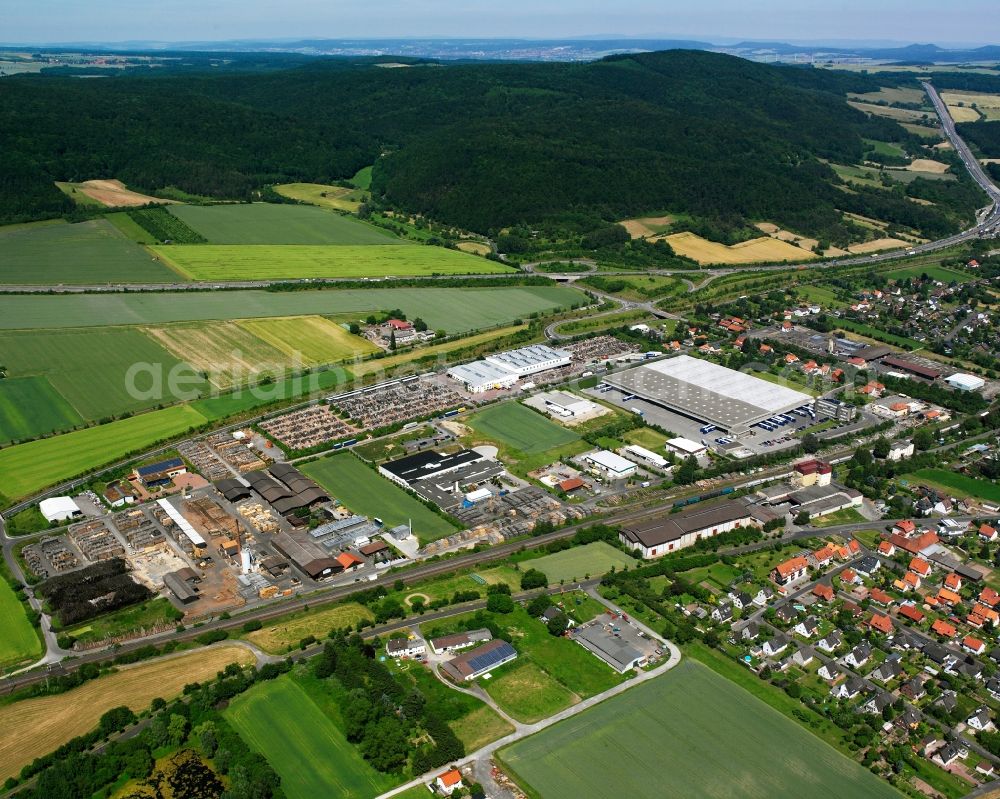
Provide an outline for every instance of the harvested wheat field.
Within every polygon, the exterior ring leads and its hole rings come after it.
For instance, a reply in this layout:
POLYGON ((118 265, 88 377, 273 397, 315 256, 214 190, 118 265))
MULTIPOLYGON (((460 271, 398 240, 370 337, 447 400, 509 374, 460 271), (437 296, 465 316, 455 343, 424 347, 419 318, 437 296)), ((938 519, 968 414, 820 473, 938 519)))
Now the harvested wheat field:
POLYGON ((149 196, 128 189, 120 180, 88 180, 74 185, 80 192, 108 207, 118 207, 141 206, 151 203, 172 204, 176 201, 149 196))
POLYGON ((882 238, 854 245, 848 248, 849 252, 855 254, 866 254, 885 250, 912 247, 912 243, 896 238, 882 238))
POLYGON ((948 171, 950 165, 930 159, 915 159, 905 168, 909 171, 924 172, 939 174, 943 174, 948 171))
POLYGON ((755 227, 771 237, 776 239, 794 244, 805 249, 811 250, 818 245, 818 240, 811 238, 801 236, 790 231, 783 229, 772 223, 763 222, 755 225, 755 227))
POLYGON ((52 751, 73 738, 94 729, 102 714, 114 707, 126 705, 136 712, 147 708, 155 697, 168 699, 180 694, 185 684, 212 678, 228 664, 236 662, 243 664, 251 663, 256 659, 247 649, 232 645, 204 649, 123 668, 117 673, 94 680, 62 694, 22 700, 0 708, 0 780, 17 774, 22 767, 36 758, 52 751))
POLYGON ((247 640, 266 651, 275 654, 282 654, 299 645, 301 640, 310 635, 322 639, 333 630, 355 627, 359 620, 369 621, 375 617, 366 607, 356 603, 348 603, 323 610, 311 610, 292 615, 259 630, 248 633, 244 636, 247 640))
POLYGON ((648 217, 625 220, 619 223, 624 227, 633 239, 643 238, 657 235, 662 233, 664 229, 675 221, 673 217, 669 216, 660 216, 658 217, 648 217))
POLYGON ((888 106, 882 106, 866 103, 854 101, 848 101, 848 105, 856 109, 871 115, 884 117, 899 122, 916 122, 921 120, 930 112, 924 112, 888 106))
POLYGON ((492 252, 491 247, 487 244, 483 242, 473 241, 461 241, 456 244, 457 249, 469 253, 477 255, 487 255, 492 252))
POLYGON ((787 242, 767 237, 761 237, 730 246, 710 241, 690 232, 667 235, 665 239, 677 254, 694 260, 701 264, 739 264, 761 262, 800 261, 816 258, 815 254, 787 242))
POLYGON ((980 119, 980 113, 974 108, 948 104, 947 109, 952 118, 956 123, 975 122, 980 119))
POLYGON ((146 333, 179 359, 186 362, 197 372, 207 373, 209 381, 218 388, 224 389, 255 379, 262 371, 277 372, 289 366, 301 367, 305 364, 294 364, 288 355, 235 322, 207 322, 203 323, 184 323, 143 329, 146 333))

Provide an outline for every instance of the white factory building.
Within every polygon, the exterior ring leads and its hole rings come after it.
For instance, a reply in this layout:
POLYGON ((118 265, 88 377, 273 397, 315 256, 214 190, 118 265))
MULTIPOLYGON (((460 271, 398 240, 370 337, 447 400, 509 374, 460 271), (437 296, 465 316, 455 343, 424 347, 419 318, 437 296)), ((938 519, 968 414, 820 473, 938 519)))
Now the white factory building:
POLYGON ((582 419, 595 414, 602 409, 596 403, 565 391, 552 391, 539 393, 525 402, 538 410, 542 410, 553 417, 568 420, 582 419))
POLYGON ((593 470, 603 474, 612 479, 623 479, 635 474, 637 470, 636 464, 616 454, 606 450, 599 450, 584 456, 584 460, 593 470))
POLYGON ((569 365, 571 361, 571 354, 564 350, 555 349, 543 344, 537 344, 488 356, 484 359, 449 369, 447 375, 464 384, 465 388, 472 393, 480 393, 491 390, 511 387, 522 377, 569 365))
POLYGON ((692 455, 696 457, 703 455, 707 452, 707 447, 699 442, 680 437, 670 439, 665 442, 666 449, 682 457, 687 457, 692 455))
POLYGON ((81 509, 71 497, 65 496, 46 498, 39 503, 39 509, 44 518, 49 522, 58 521, 62 521, 81 516, 82 514, 81 509))
POLYGON ((982 389, 985 385, 985 380, 977 376, 963 373, 957 373, 945 378, 945 381, 949 386, 957 390, 966 391, 977 391, 982 389))
POLYGON ((638 445, 629 445, 624 448, 624 453, 634 459, 646 465, 648 465, 660 470, 666 470, 670 465, 666 458, 652 451, 638 445))

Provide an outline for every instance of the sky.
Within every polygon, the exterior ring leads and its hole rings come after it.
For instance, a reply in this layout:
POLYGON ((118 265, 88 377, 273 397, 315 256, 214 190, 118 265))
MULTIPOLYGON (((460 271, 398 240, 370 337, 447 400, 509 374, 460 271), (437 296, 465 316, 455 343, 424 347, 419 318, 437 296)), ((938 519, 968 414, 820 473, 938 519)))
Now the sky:
POLYGON ((432 0, 125 0, 0 0, 0 41, 36 43, 146 40, 171 42, 260 38, 451 37, 455 38, 502 37, 557 38, 604 34, 666 38, 790 40, 888 40, 906 43, 971 44, 1000 43, 1000 17, 995 0, 678 0, 432 0))

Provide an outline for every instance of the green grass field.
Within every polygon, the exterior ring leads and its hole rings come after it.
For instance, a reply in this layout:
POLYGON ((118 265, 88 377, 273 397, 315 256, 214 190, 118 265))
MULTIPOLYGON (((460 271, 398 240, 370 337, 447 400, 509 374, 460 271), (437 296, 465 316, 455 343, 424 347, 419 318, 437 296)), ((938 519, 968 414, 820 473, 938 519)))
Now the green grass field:
POLYGON ((1000 502, 1000 485, 985 480, 970 477, 943 469, 927 468, 906 475, 906 479, 915 484, 924 484, 945 490, 959 498, 973 497, 994 502, 1000 502))
POLYGON ((359 188, 352 188, 312 183, 292 183, 273 186, 274 190, 283 196, 323 208, 333 209, 353 213, 357 211, 366 193, 367 187, 359 188))
POLYGON ((303 465, 302 471, 314 479, 351 510, 362 515, 381 518, 389 528, 412 521, 413 532, 423 544, 454 533, 455 526, 429 509, 418 500, 406 493, 403 489, 379 475, 359 459, 348 453, 335 455, 303 465))
POLYGON ((468 418, 467 423, 475 430, 485 436, 526 454, 541 453, 562 445, 579 440, 578 435, 517 402, 507 402, 484 409, 468 418))
POLYGON ((19 498, 115 461, 132 452, 147 449, 160 440, 174 436, 205 423, 206 418, 189 406, 174 406, 106 424, 53 437, 0 449, 0 504, 19 498))
MULTIPOLYGON (((84 419, 93 420, 175 401, 165 375, 181 362, 138 329, 116 328, 97 329, 89 328, 77 330, 43 330, 0 333, 0 349, 12 377, 41 375, 48 378, 52 385, 84 419), (152 391, 152 397, 133 396, 126 377, 135 364, 146 364, 163 374, 162 391, 152 391)), ((152 378, 147 370, 133 380, 138 390, 153 389, 152 378)), ((191 399, 204 384, 189 368, 184 374, 194 379, 183 390, 192 389, 191 399)))
POLYGON ((116 282, 177 282, 178 275, 153 257, 140 246, 127 238, 104 218, 79 223, 36 226, 14 226, 0 229, 0 284, 54 285, 59 284, 100 284, 116 282))
POLYGON ((667 438, 668 437, 648 427, 644 427, 631 430, 626 432, 623 437, 629 443, 636 444, 659 454, 663 452, 667 438))
POLYGON ((742 799, 865 798, 900 797, 893 788, 745 691, 697 663, 687 659, 674 670, 507 748, 500 753, 502 761, 543 799, 576 799, 588 796, 626 796, 632 799, 687 799, 691 797, 738 797, 742 799))
POLYGON ((561 286, 514 286, 490 288, 399 288, 280 292, 253 291, 175 293, 0 296, 0 330, 154 324, 178 322, 317 315, 357 314, 360 320, 370 313, 400 308, 411 318, 422 317, 431 328, 455 333, 496 326, 531 314, 550 311, 581 302, 585 299, 577 289, 561 286))
POLYGON ((947 284, 953 281, 960 283, 968 281, 973 278, 969 274, 937 265, 916 266, 899 269, 885 274, 887 278, 899 281, 909 278, 917 279, 925 274, 933 280, 947 284))
POLYGON ((18 378, 12 377, 0 380, 0 444, 32 438, 59 430, 71 428, 83 422, 82 418, 54 388, 46 377, 39 376, 18 378))
POLYGON ((605 574, 614 566, 618 571, 625 567, 633 568, 638 564, 637 560, 601 540, 582 546, 573 547, 556 553, 522 562, 522 569, 536 569, 542 571, 548 578, 550 584, 576 581, 605 574))
POLYGON ((254 203, 249 204, 195 205, 180 205, 168 206, 168 210, 212 244, 225 245, 362 245, 399 244, 403 241, 389 232, 351 217, 306 205, 254 203))
POLYGON ((368 766, 334 723, 292 678, 286 675, 274 680, 259 684, 234 700, 223 714, 251 748, 264 756, 281 777, 282 790, 289 799, 312 799, 323 796, 334 796, 346 799, 369 799, 392 787, 393 780, 368 766))
POLYGON ((532 661, 519 659, 513 663, 500 668, 491 680, 482 683, 485 690, 503 710, 518 721, 530 723, 546 718, 576 703, 580 699, 532 661))
POLYGON ((384 246, 352 245, 331 246, 313 245, 194 245, 160 246, 150 248, 160 257, 191 280, 210 281, 316 278, 351 278, 510 273, 512 267, 461 252, 440 247, 390 243, 384 246))
POLYGON ((836 327, 859 335, 865 336, 910 350, 923 349, 923 344, 915 340, 889 333, 867 324, 841 318, 836 320, 836 327))
POLYGON ((38 635, 25 614, 24 606, 18 600, 13 590, 5 579, 0 578, 0 668, 5 668, 39 656, 41 652, 41 645, 38 635))

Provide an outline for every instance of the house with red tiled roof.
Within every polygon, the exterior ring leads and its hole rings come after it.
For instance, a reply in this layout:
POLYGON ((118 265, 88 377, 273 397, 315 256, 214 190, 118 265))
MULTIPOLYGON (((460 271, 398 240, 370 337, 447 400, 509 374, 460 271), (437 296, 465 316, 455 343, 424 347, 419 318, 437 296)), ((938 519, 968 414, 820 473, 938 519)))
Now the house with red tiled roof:
POLYGON ((893 600, 891 596, 881 589, 876 587, 877 588, 872 588, 868 596, 874 602, 880 605, 885 606, 892 604, 893 600))
POLYGON ((957 604, 961 602, 961 596, 955 592, 942 587, 938 590, 937 598, 940 602, 952 605, 957 604))
POLYGON ((859 542, 855 539, 852 538, 848 543, 848 547, 851 553, 855 555, 859 553, 861 549, 859 542))
POLYGON ((972 613, 979 616, 991 624, 996 625, 1000 622, 1000 613, 993 609, 981 603, 976 603, 972 609, 972 613))
POLYGON ((975 655, 981 654, 985 649, 985 642, 971 636, 966 636, 962 642, 962 647, 967 651, 975 655))
POLYGON ((850 584, 856 584, 861 581, 855 570, 847 568, 843 570, 840 575, 840 578, 843 583, 850 584))
POLYGON ((992 588, 987 586, 980 592, 979 601, 991 607, 996 607, 1000 602, 1000 594, 992 588))
POLYGON ((956 635, 957 631, 955 627, 941 619, 936 619, 930 628, 935 634, 949 638, 952 638, 956 635))
POLYGON ((963 584, 962 577, 956 573, 949 573, 944 580, 944 586, 951 591, 957 592, 957 591, 961 590, 963 584))
POLYGON ((884 634, 891 634, 894 628, 890 619, 889 616, 876 614, 872 616, 869 622, 870 627, 884 634))
POLYGON ((940 541, 938 535, 932 531, 926 531, 920 534, 907 537, 896 533, 892 534, 889 539, 897 549, 901 549, 913 555, 921 554, 940 541))
POLYGON ((915 606, 907 604, 901 606, 898 610, 898 615, 908 619, 918 624, 925 618, 925 614, 915 606))
POLYGON ((450 796, 459 788, 463 785, 461 772, 457 769, 453 768, 438 776, 435 781, 436 790, 444 795, 450 796))
POLYGON ((985 623, 985 618, 975 613, 970 613, 966 619, 966 624, 978 630, 982 628, 985 623))
POLYGON ((911 559, 908 569, 922 577, 927 577, 931 571, 930 563, 924 559, 919 557, 915 557, 911 559))
POLYGON ((786 363, 791 364, 798 362, 800 360, 797 355, 791 353, 787 353, 784 359, 786 363))
POLYGON ((891 541, 886 540, 879 542, 878 550, 879 554, 891 557, 895 554, 896 549, 894 544, 891 541))
POLYGON ((769 353, 773 352, 773 348, 767 344, 761 344, 759 348, 759 353, 769 353))
POLYGON ((788 585, 807 576, 808 572, 808 562, 806 558, 801 556, 796 556, 777 565, 771 574, 773 580, 780 585, 788 585))
POLYGON ((836 553, 832 545, 828 544, 813 553, 813 557, 816 562, 817 566, 825 566, 834 560, 836 553))
POLYGON ((989 524, 984 523, 980 527, 978 533, 981 540, 988 542, 996 541, 999 535, 997 530, 989 524))
POLYGON ((863 367, 867 364, 863 359, 856 356, 852 356, 848 358, 848 363, 855 366, 863 367))
POLYGON ((910 520, 903 520, 896 523, 893 528, 892 532, 905 536, 915 535, 917 527, 914 521, 910 520))
POLYGON ((832 602, 835 595, 831 585, 821 583, 817 583, 812 592, 814 596, 828 602, 832 602))
POLYGON ((336 561, 347 571, 364 565, 365 561, 356 555, 348 552, 342 552, 336 557, 336 561))
POLYGON ((922 583, 921 578, 919 575, 911 571, 907 571, 902 579, 905 586, 905 590, 914 590, 919 589, 922 583))

